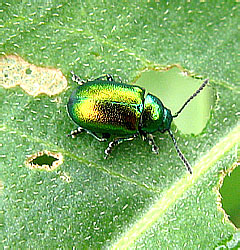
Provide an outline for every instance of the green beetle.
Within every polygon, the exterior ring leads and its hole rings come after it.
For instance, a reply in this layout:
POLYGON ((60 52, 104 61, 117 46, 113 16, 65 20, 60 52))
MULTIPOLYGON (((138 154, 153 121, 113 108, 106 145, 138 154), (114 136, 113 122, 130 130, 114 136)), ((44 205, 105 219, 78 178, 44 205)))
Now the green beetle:
POLYGON ((147 140, 152 147, 152 151, 157 154, 158 150, 153 138, 152 133, 159 131, 163 133, 167 130, 170 135, 179 156, 190 173, 192 173, 191 166, 181 152, 176 143, 176 141, 170 129, 173 118, 177 117, 184 108, 208 83, 208 78, 204 82, 196 92, 187 100, 179 111, 173 116, 170 110, 166 108, 156 96, 149 94, 145 95, 145 89, 138 86, 115 82, 112 76, 108 74, 91 81, 84 81, 72 72, 72 81, 76 81, 79 85, 72 93, 67 105, 68 112, 73 121, 78 125, 77 129, 72 131, 68 136, 74 137, 79 134, 85 131, 93 136, 100 141, 106 141, 112 135, 115 137, 109 144, 105 152, 105 159, 109 155, 115 146, 125 141, 135 139, 139 134, 145 140, 147 140))

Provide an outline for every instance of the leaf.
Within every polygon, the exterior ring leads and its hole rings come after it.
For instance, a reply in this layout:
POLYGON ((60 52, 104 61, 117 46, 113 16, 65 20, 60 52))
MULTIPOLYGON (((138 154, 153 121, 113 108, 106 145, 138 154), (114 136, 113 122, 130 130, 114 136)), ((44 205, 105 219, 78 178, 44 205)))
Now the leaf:
MULTIPOLYGON (((239 78, 237 67, 237 51, 239 47, 237 2, 192 3, 186 2, 152 3, 112 2, 70 2, 22 3, 11 1, 11 3, 2 3, 1 9, 2 19, 0 51, 2 55, 11 54, 18 54, 31 64, 61 69, 68 79, 69 88, 54 96, 44 94, 34 97, 18 87, 11 88, 1 87, 1 110, 1 158, 0 176, 3 187, 1 204, 3 217, 1 242, 4 247, 29 248, 107 248, 143 247, 148 249, 165 248, 213 248, 231 240, 237 229, 225 219, 223 212, 217 206, 217 192, 220 172, 228 168, 237 161, 235 151, 239 144, 240 130, 238 119, 240 102, 239 97, 240 88, 236 83, 239 78), (210 85, 216 90, 217 100, 211 112, 211 116, 203 132, 195 136, 182 134, 174 130, 179 146, 193 167, 193 175, 189 176, 176 154, 170 138, 165 134, 156 133, 156 141, 162 152, 157 156, 151 153, 149 146, 139 138, 119 146, 106 162, 103 158, 103 153, 108 143, 100 143, 89 135, 82 135, 73 140, 64 136, 76 127, 67 115, 66 104, 71 92, 76 86, 70 79, 71 69, 83 78, 96 77, 104 73, 119 75, 126 82, 131 82, 144 69, 163 70, 174 64, 178 64, 193 75, 210 79, 210 85), (39 152, 55 152, 63 155, 63 162, 56 170, 50 171, 31 169, 25 165, 27 158, 39 152)), ((35 83, 41 86, 41 78, 36 76, 35 83)), ((5 76, 1 73, 1 86, 5 76)), ((194 116, 190 121, 194 124, 194 116)))

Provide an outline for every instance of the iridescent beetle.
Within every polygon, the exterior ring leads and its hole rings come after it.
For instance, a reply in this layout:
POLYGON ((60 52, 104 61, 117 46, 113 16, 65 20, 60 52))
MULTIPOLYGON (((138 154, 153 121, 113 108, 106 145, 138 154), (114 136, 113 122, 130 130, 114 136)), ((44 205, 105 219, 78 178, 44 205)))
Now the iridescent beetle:
POLYGON ((170 129, 173 118, 177 117, 191 100, 207 85, 209 79, 206 79, 197 91, 189 98, 175 115, 172 115, 170 110, 165 107, 157 97, 148 93, 145 97, 145 89, 135 85, 131 85, 115 82, 112 76, 107 74, 92 81, 85 81, 71 71, 73 81, 77 82, 79 85, 72 93, 67 106, 69 114, 73 121, 78 125, 77 129, 72 131, 68 136, 74 137, 79 134, 85 131, 100 141, 107 141, 112 134, 115 138, 110 142, 105 152, 105 159, 109 155, 114 147, 122 142, 132 140, 140 135, 143 140, 147 140, 152 147, 154 153, 158 154, 158 148, 153 139, 152 133, 159 131, 162 133, 168 131, 177 152, 180 158, 183 162, 189 172, 193 173, 190 165, 178 147, 175 139, 170 129))

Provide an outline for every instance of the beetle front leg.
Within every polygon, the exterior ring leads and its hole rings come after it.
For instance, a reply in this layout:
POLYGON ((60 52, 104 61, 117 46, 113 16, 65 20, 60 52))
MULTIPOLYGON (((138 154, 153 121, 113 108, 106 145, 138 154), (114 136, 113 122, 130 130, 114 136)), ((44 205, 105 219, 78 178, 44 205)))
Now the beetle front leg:
POLYGON ((152 134, 149 134, 145 132, 141 131, 141 134, 142 138, 144 141, 147 140, 150 146, 151 144, 152 148, 152 153, 153 151, 156 155, 157 154, 159 153, 159 149, 155 142, 152 134))
POLYGON ((147 134, 147 139, 150 146, 151 144, 152 148, 152 153, 153 151, 156 155, 157 154, 159 153, 159 149, 155 142, 153 138, 153 135, 151 134, 147 134))
POLYGON ((134 135, 132 136, 134 137, 122 138, 116 138, 112 141, 109 144, 106 150, 105 149, 105 154, 106 154, 104 158, 107 159, 107 158, 112 151, 114 147, 125 141, 127 141, 135 139, 137 136, 137 134, 136 134, 134 135))

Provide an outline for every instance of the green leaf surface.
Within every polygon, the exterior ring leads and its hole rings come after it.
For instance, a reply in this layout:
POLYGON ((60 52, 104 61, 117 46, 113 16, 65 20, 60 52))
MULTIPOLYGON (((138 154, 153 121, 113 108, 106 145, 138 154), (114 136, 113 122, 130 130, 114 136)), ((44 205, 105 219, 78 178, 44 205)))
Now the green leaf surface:
MULTIPOLYGON (((10 1, 1 3, 0 55, 13 54, 19 55, 32 64, 59 69, 66 75, 69 87, 57 95, 51 96, 44 94, 35 97, 28 94, 20 87, 9 88, 1 87, 0 92, 1 111, 0 140, 0 177, 3 187, 1 194, 0 235, 1 244, 6 247, 29 248, 117 248, 138 247, 151 249, 164 248, 204 249, 220 246, 225 242, 230 242, 238 230, 224 217, 223 213, 217 206, 217 190, 221 171, 230 168, 237 159, 236 153, 240 138, 239 109, 240 105, 239 68, 237 61, 237 52, 239 48, 239 14, 238 3, 231 1, 221 1, 205 3, 178 1, 166 3, 162 1, 158 3, 107 1, 93 1, 78 3, 74 1, 46 1, 46 3, 10 1), (146 69, 164 70, 176 63, 191 75, 204 79, 209 78, 217 98, 206 126, 199 135, 183 134, 176 130, 176 125, 172 126, 179 146, 193 167, 193 176, 188 174, 179 159, 167 134, 155 133, 155 139, 160 148, 160 155, 153 155, 149 146, 139 138, 121 145, 112 153, 112 157, 105 161, 102 156, 108 143, 100 143, 89 135, 85 134, 73 139, 65 137, 75 126, 68 116, 66 110, 66 104, 72 90, 77 86, 70 79, 70 70, 76 72, 83 78, 93 78, 105 73, 109 73, 120 76, 124 82, 132 82, 146 69), (55 170, 49 171, 26 168, 25 162, 29 156, 45 150, 63 154, 63 163, 55 170)), ((1 84, 4 85, 5 76, 1 75, 1 84)), ((194 123, 194 115, 189 122, 194 123)), ((40 78, 35 81, 41 85, 40 78)), ((28 69, 25 74, 32 74, 28 69)))

